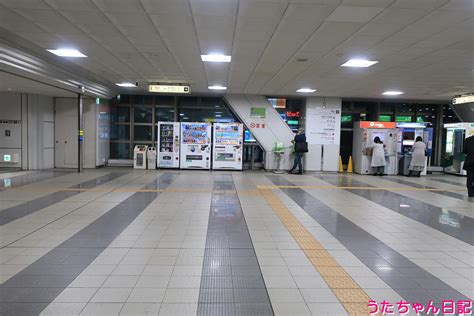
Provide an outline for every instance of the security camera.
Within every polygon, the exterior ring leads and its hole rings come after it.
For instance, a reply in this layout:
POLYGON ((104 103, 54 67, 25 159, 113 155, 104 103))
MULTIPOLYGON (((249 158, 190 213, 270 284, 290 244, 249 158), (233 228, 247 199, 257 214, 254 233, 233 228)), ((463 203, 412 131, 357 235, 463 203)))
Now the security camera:
POLYGON ((136 88, 137 87, 139 86, 139 82, 137 80, 135 83, 136 88))

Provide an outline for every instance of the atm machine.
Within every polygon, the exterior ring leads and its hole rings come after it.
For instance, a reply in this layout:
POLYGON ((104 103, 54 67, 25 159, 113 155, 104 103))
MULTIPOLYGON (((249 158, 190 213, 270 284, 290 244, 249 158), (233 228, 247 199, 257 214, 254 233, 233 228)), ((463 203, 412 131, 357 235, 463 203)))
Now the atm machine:
POLYGON ((458 175, 466 175, 466 171, 463 169, 464 159, 463 148, 465 139, 471 136, 474 136, 474 123, 464 123, 452 123, 444 124, 444 128, 447 129, 446 138, 446 160, 450 163, 444 168, 444 172, 453 174, 458 175))
POLYGON ((361 121, 359 122, 354 122, 353 143, 353 153, 352 151, 354 173, 363 174, 372 174, 371 161, 373 142, 374 138, 378 136, 381 139, 385 146, 386 154, 386 164, 384 173, 388 175, 396 175, 398 171, 397 156, 397 150, 396 146, 397 140, 397 131, 395 122, 383 122, 361 121))
POLYGON ((180 169, 210 169, 211 165, 211 140, 212 126, 210 123, 198 122, 193 123, 183 122, 181 124, 181 134, 180 157, 180 169))
POLYGON ((212 169, 242 170, 243 135, 243 124, 237 123, 213 123, 213 160, 212 169))
POLYGON ((134 169, 146 169, 147 167, 147 156, 148 146, 146 145, 136 145, 134 148, 134 169))
POLYGON ((432 155, 433 133, 433 128, 428 128, 425 123, 405 122, 396 123, 398 130, 397 142, 398 164, 398 174, 405 175, 409 175, 409 167, 411 160, 411 150, 418 136, 422 137, 423 141, 426 145, 427 157, 425 163, 425 167, 421 174, 426 176, 428 163, 432 155))
POLYGON ((157 149, 158 147, 158 168, 179 168, 180 164, 180 122, 158 122, 157 149))

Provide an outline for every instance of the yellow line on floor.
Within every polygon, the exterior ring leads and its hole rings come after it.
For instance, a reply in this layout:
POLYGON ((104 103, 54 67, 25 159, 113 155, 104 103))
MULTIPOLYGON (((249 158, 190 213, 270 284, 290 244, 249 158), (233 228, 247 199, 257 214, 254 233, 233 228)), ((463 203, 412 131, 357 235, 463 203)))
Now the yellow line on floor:
POLYGON ((300 186, 286 185, 260 185, 256 187, 259 189, 270 189, 268 190, 285 189, 340 189, 363 190, 380 190, 403 191, 449 191, 465 191, 464 189, 448 190, 444 189, 428 188, 423 188, 401 187, 363 187, 343 186, 321 185, 304 185, 300 186))
POLYGON ((368 303, 370 299, 366 292, 358 285, 330 254, 298 220, 279 199, 270 189, 260 189, 258 190, 277 215, 303 251, 314 267, 316 269, 344 307, 349 315, 368 315, 369 310, 368 303))

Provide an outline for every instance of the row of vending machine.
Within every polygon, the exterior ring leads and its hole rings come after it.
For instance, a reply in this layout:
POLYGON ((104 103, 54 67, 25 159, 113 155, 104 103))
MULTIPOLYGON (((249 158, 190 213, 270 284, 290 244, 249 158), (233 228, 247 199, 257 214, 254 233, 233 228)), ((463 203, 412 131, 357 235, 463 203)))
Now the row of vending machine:
POLYGON ((244 131, 243 124, 237 123, 220 123, 192 122, 158 122, 158 130, 156 147, 149 147, 145 145, 137 145, 134 149, 134 168, 139 169, 171 168, 192 169, 237 170, 242 170, 243 135, 244 131))

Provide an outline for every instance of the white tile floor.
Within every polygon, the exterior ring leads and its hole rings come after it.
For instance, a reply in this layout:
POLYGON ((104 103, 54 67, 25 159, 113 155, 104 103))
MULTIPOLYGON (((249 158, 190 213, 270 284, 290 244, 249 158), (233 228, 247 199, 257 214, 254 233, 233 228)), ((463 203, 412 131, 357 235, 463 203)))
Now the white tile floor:
MULTIPOLYGON (((274 212, 257 190, 259 185, 274 185, 265 173, 216 173, 197 171, 171 171, 176 177, 165 191, 161 192, 99 255, 42 310, 43 315, 195 315, 198 310, 214 174, 230 174, 234 182, 269 298, 275 315, 347 315, 345 308, 274 212)), ((98 171, 86 171, 84 175, 71 174, 0 192, 0 211, 42 197, 66 187, 96 178, 110 171, 128 172, 113 180, 49 206, 0 227, 0 282, 4 283, 69 238, 130 197, 138 190, 165 172, 150 173, 125 169, 107 169, 98 171)), ((342 190, 302 189, 308 194, 317 199, 419 267, 469 298, 474 299, 474 246, 352 193, 342 190)), ((276 188, 273 193, 318 241, 339 264, 372 299, 398 301, 402 296, 303 209, 293 198, 282 190, 276 188)), ((399 194, 470 217, 474 217, 474 204, 424 191, 395 191, 399 194)), ((296 185, 328 185, 325 181, 310 175, 300 176, 282 176, 296 185)), ((404 185, 372 177, 352 176, 373 186, 398 188, 404 185)), ((408 180, 447 190, 459 190, 458 186, 422 179, 408 180)))

